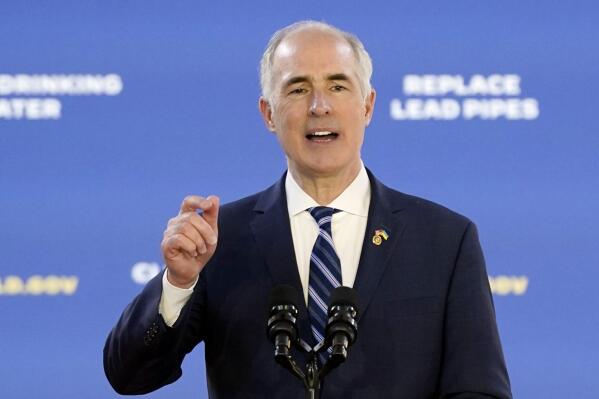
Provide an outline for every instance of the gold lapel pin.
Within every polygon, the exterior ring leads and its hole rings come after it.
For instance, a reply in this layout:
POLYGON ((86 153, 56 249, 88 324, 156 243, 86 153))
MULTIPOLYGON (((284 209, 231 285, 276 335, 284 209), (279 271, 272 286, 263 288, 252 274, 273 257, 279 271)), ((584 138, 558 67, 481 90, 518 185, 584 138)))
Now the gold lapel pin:
POLYGON ((380 229, 376 230, 372 238, 373 245, 374 244, 378 246, 382 244, 383 240, 387 240, 389 237, 388 233, 384 230, 383 229, 380 229))

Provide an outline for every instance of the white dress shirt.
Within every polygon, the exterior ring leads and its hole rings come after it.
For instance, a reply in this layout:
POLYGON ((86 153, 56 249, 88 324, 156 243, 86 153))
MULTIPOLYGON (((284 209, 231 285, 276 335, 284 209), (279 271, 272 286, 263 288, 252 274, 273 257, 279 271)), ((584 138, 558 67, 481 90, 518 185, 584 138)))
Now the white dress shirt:
MULTIPOLYGON (((341 210, 332 216, 332 236, 336 252, 340 260, 342 273, 342 285, 353 287, 363 244, 370 201, 370 182, 363 163, 361 169, 351 184, 336 198, 326 206, 341 210)), ((292 238, 299 275, 303 289, 304 297, 307 304, 311 252, 318 235, 318 224, 306 209, 320 205, 301 189, 290 173, 286 174, 285 186, 292 238)), ((183 307, 191 296, 194 287, 184 289, 176 287, 169 283, 165 272, 162 279, 163 291, 159 306, 159 311, 168 326, 172 326, 176 321, 183 307)))
MULTIPOLYGON (((363 165, 355 180, 336 198, 326 206, 341 210, 333 215, 331 228, 335 250, 340 260, 343 286, 353 287, 359 261, 365 232, 370 201, 370 181, 363 165)), ((303 191, 293 178, 291 173, 287 173, 285 185, 291 231, 299 274, 303 289, 304 297, 307 304, 311 253, 319 232, 318 225, 307 209, 320 205, 303 191)))

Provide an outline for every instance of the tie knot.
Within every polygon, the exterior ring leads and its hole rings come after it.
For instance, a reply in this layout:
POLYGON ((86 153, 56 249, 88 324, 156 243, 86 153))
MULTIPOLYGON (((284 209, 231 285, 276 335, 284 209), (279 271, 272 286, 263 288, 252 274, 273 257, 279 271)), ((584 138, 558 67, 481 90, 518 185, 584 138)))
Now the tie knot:
POLYGON ((339 212, 338 209, 322 206, 314 207, 308 209, 308 210, 312 216, 318 224, 321 228, 323 224, 330 224, 332 219, 332 214, 339 212))

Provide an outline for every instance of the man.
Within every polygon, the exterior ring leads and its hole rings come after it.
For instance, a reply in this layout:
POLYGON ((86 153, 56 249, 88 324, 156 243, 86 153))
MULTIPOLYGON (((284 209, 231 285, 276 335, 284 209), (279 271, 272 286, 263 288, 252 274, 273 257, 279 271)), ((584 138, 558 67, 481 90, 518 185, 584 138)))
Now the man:
MULTIPOLYGON (((105 370, 111 384, 119 393, 136 394, 152 391, 181 377, 181 360, 198 343, 204 340, 209 397, 215 398, 304 398, 303 384, 273 360, 273 347, 265 335, 267 299, 273 286, 287 283, 305 294, 299 317, 300 336, 314 345, 320 338, 318 302, 325 302, 335 283, 355 287, 360 299, 359 336, 349 353, 348 360, 326 378, 322 398, 511 398, 509 382, 496 327, 492 300, 475 226, 469 220, 438 205, 386 188, 363 166, 360 155, 365 129, 372 117, 376 94, 369 84, 372 69, 369 57, 358 39, 329 25, 311 21, 294 24, 274 34, 260 64, 263 95, 258 104, 267 128, 276 135, 288 159, 288 172, 271 188, 252 196, 220 207, 217 196, 185 198, 178 216, 170 220, 161 245, 167 270, 152 280, 126 310, 109 336, 104 351, 105 370)), ((293 354, 301 365, 307 358, 297 351, 293 354)))

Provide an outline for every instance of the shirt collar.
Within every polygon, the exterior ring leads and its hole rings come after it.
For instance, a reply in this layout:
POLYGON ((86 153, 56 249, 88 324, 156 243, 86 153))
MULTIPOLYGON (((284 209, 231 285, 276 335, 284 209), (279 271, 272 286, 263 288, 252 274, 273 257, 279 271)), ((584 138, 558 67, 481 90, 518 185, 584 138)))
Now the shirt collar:
MULTIPOLYGON (((359 216, 367 217, 371 194, 370 183, 365 167, 362 162, 361 169, 356 177, 348 187, 336 198, 327 206, 349 213, 359 216)), ((311 207, 320 206, 317 202, 306 193, 302 189, 294 179, 289 171, 286 175, 285 186, 289 215, 294 216, 302 212, 311 207)))

